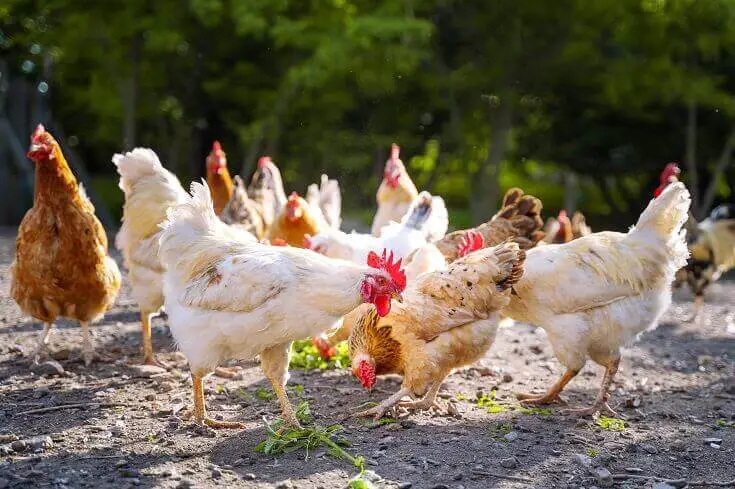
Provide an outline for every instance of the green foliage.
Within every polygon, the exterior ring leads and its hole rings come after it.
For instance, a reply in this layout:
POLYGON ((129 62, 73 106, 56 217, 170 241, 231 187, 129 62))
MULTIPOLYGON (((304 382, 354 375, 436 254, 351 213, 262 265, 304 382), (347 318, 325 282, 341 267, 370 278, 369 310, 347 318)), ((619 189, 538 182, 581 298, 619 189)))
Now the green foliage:
POLYGON ((593 458, 597 457, 600 453, 599 450, 592 448, 588 448, 587 451, 587 455, 592 458, 593 458))
POLYGON ((604 430, 617 432, 621 432, 625 430, 626 426, 624 421, 620 419, 615 418, 611 418, 601 415, 596 418, 595 422, 598 426, 604 430))
POLYGON ((265 401, 269 401, 273 399, 275 397, 273 393, 268 389, 261 387, 259 387, 256 391, 256 397, 260 400, 265 401))
MULTIPOLYGON (((486 409, 489 414, 497 414, 509 412, 526 415, 539 415, 546 416, 551 415, 551 410, 544 408, 531 408, 515 403, 500 402, 495 399, 497 390, 493 388, 488 395, 483 394, 477 397, 475 402, 478 407, 486 409)), ((460 393, 455 396, 458 400, 467 400, 466 396, 460 393)))
POLYGON ((335 346, 337 353, 328 361, 323 359, 316 348, 310 340, 301 340, 293 342, 290 364, 290 368, 307 370, 317 370, 338 369, 347 368, 350 364, 350 360, 348 352, 348 347, 346 342, 341 342, 335 346))
POLYGON ((313 423, 313 419, 310 414, 308 403, 304 401, 297 406, 296 417, 302 425, 312 424, 312 426, 297 428, 284 428, 282 419, 278 418, 272 423, 265 424, 268 435, 266 439, 261 442, 256 446, 255 451, 270 455, 277 455, 292 452, 298 450, 305 450, 307 459, 310 453, 322 445, 328 449, 328 454, 338 459, 348 461, 362 473, 364 469, 364 458, 360 456, 355 457, 343 449, 349 446, 349 442, 338 435, 343 429, 341 425, 334 425, 323 427, 313 423))

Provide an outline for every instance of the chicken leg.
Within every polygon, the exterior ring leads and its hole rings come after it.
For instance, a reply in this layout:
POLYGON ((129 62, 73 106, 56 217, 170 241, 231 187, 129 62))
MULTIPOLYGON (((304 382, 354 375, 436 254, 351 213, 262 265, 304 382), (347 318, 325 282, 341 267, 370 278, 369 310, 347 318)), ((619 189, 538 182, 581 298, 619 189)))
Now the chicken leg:
POLYGON ((192 371, 194 405, 193 416, 197 423, 212 427, 213 428, 220 428, 241 429, 245 427, 245 424, 238 422, 221 421, 213 419, 207 416, 204 396, 203 383, 203 374, 192 371))
POLYGON ((85 366, 90 366, 94 358, 94 349, 90 338, 89 325, 89 321, 80 321, 81 326, 83 334, 83 350, 82 350, 85 366))
POLYGON ((582 416, 591 416, 599 412, 612 416, 617 416, 617 413, 608 405, 609 391, 611 385, 619 366, 620 357, 609 360, 606 366, 606 371, 595 402, 591 407, 587 408, 563 410, 562 414, 582 416))
POLYGON ((285 388, 288 377, 288 369, 291 346, 291 342, 287 342, 264 350, 260 353, 261 365, 265 375, 271 383, 280 405, 285 428, 299 428, 300 424, 295 414, 293 407, 288 399, 285 388))
POLYGON ((358 417, 373 417, 376 421, 383 417, 387 410, 394 408, 401 399, 406 396, 410 396, 410 390, 407 388, 403 388, 373 408, 354 414, 358 417))
POLYGON ((156 359, 154 354, 152 342, 152 334, 151 321, 153 314, 148 311, 141 310, 141 326, 142 332, 143 354, 143 364, 148 365, 152 365, 164 368, 166 368, 166 365, 156 359))
POLYGON ((44 354, 49 341, 50 336, 53 326, 53 322, 44 323, 44 329, 42 333, 38 344, 33 356, 33 363, 39 363, 40 357, 44 354))
POLYGON ((546 394, 539 396, 532 394, 519 393, 516 396, 518 400, 525 404, 540 405, 550 404, 554 402, 565 403, 559 394, 564 388, 577 374, 580 370, 567 369, 563 376, 552 386, 546 394))
POLYGON ((704 303, 704 299, 703 295, 695 295, 692 315, 688 321, 701 325, 703 313, 704 303))
POLYGON ((433 383, 423 398, 417 401, 412 401, 400 403, 398 405, 399 407, 403 407, 410 410, 427 410, 433 408, 441 408, 436 399, 438 393, 443 380, 443 379, 433 383))

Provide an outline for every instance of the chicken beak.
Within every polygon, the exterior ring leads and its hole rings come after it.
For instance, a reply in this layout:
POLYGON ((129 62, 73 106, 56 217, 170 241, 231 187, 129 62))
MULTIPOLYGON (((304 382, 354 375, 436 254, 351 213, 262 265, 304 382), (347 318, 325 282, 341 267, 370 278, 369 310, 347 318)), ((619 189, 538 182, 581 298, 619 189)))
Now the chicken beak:
POLYGON ((392 298, 396 300, 397 302, 402 303, 403 303, 404 300, 402 294, 401 294, 397 292, 393 292, 392 294, 392 298))

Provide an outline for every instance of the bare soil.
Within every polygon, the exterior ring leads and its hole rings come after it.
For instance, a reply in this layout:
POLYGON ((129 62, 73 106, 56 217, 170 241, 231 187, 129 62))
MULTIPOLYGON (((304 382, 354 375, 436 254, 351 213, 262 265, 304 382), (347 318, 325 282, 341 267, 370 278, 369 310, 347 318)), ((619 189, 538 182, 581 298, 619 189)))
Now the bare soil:
MULTIPOLYGON (((303 385, 303 394, 291 389, 292 400, 307 399, 318 424, 342 423, 353 454, 365 456, 377 487, 428 488, 536 488, 647 487, 709 487, 735 479, 735 283, 723 281, 714 285, 708 295, 704 325, 685 322, 692 310, 689 291, 677 291, 674 304, 657 329, 644 334, 626 354, 613 388, 612 404, 626 424, 622 431, 601 428, 594 420, 562 416, 559 405, 550 407, 550 414, 529 414, 515 410, 514 392, 545 390, 562 372, 542 331, 522 324, 503 329, 488 356, 479 364, 455 373, 445 381, 441 395, 456 411, 453 415, 434 413, 403 414, 397 422, 378 426, 345 416, 363 402, 380 400, 399 387, 399 378, 382 378, 371 394, 363 390, 346 371, 292 371, 290 385, 303 385), (494 413, 477 406, 476 395, 495 391, 494 413), (670 480, 667 486, 655 478, 670 480)), ((256 364, 246 364, 241 380, 228 380, 212 377, 206 381, 208 407, 222 417, 246 422, 245 430, 212 431, 195 426, 181 417, 192 398, 186 360, 176 353, 164 317, 154 320, 154 343, 161 359, 174 366, 170 371, 153 375, 126 365, 138 358, 140 345, 138 310, 125 287, 113 309, 92 330, 100 360, 87 369, 81 361, 81 330, 75 322, 59 321, 49 348, 65 371, 60 375, 34 374, 28 363, 42 328, 40 323, 23 316, 9 296, 8 266, 13 254, 13 234, 7 229, 0 234, 0 487, 108 488, 145 487, 341 488, 358 472, 353 466, 320 450, 308 454, 298 451, 275 457, 253 451, 266 434, 263 419, 271 420, 279 413, 275 402, 266 398, 270 387, 256 364)), ((590 363, 565 391, 571 406, 591 404, 602 377, 602 368, 590 363)))

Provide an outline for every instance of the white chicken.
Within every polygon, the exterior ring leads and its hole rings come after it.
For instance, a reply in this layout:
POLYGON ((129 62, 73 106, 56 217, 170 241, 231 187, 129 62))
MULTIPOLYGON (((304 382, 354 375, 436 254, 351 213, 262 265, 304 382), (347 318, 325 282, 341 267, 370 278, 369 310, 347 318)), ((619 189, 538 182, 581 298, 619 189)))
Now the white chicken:
POLYGON ((160 258, 166 269, 164 277, 165 304, 172 334, 189 361, 193 382, 195 419, 212 427, 242 427, 240 423, 217 421, 206 416, 202 378, 225 359, 251 359, 259 355, 264 373, 272 384, 281 406, 285 425, 297 427, 298 421, 285 392, 291 342, 323 331, 363 302, 373 303, 382 316, 389 314, 392 298, 398 298, 405 287, 405 274, 393 259, 370 254, 367 267, 330 259, 310 251, 291 247, 275 247, 258 243, 236 228, 227 226, 215 215, 208 187, 193 182, 191 197, 170 211, 160 239, 160 258))
POLYGON ((595 233, 564 244, 542 246, 527 251, 524 277, 514 286, 510 304, 503 312, 507 317, 542 327, 547 333, 557 359, 568 369, 562 378, 544 395, 518 395, 525 403, 544 404, 558 401, 561 390, 583 368, 588 357, 607 369, 595 403, 589 408, 572 411, 577 414, 588 415, 598 412, 615 413, 608 404, 608 392, 620 362, 620 348, 632 342, 638 334, 654 326, 671 302, 671 285, 676 271, 686 263, 688 252, 682 227, 688 216, 690 198, 684 184, 676 183, 671 185, 643 211, 636 225, 626 234, 614 232, 595 233))
POLYGON ((341 224, 341 194, 338 181, 333 179, 329 179, 326 174, 322 174, 319 186, 315 183, 308 186, 306 196, 306 201, 312 208, 316 215, 320 215, 326 225, 323 228, 329 227, 335 229, 339 229, 341 224))
POLYGON ((166 218, 167 209, 186 200, 187 195, 176 176, 163 167, 155 152, 146 148, 136 148, 132 151, 122 154, 115 154, 112 159, 120 176, 119 186, 125 195, 121 228, 116 238, 116 245, 122 254, 127 268, 132 287, 132 296, 138 302, 140 310, 143 342, 144 363, 160 365, 154 357, 151 336, 151 318, 163 307, 163 268, 158 258, 160 230, 159 226, 166 218))
POLYGON ((330 229, 308 239, 309 248, 331 258, 345 259, 357 263, 364 263, 369 251, 391 250, 397 258, 403 259, 416 249, 444 236, 448 227, 448 213, 442 197, 433 197, 427 192, 422 192, 412 203, 407 213, 399 223, 392 223, 382 228, 380 237, 352 232, 348 234, 338 230, 330 229))

